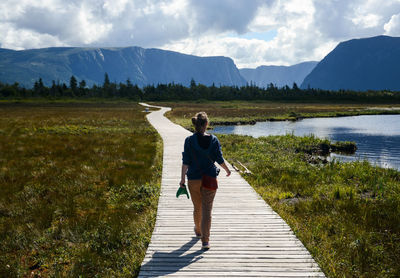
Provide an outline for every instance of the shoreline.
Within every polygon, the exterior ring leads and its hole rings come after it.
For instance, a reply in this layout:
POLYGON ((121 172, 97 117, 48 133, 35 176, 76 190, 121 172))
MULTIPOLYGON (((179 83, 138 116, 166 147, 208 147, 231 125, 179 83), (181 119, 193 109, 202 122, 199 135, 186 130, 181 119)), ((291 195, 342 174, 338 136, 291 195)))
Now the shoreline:
POLYGON ((306 114, 298 113, 297 116, 279 116, 262 118, 258 118, 250 120, 242 119, 244 120, 228 121, 210 121, 210 126, 219 126, 242 125, 254 125, 258 122, 272 121, 291 121, 293 122, 311 118, 330 118, 349 117, 354 116, 377 115, 396 115, 400 114, 400 109, 394 108, 375 108, 372 110, 368 110, 364 112, 363 111, 345 112, 339 112, 324 113, 306 114), (331 113, 336 113, 332 115, 331 113))

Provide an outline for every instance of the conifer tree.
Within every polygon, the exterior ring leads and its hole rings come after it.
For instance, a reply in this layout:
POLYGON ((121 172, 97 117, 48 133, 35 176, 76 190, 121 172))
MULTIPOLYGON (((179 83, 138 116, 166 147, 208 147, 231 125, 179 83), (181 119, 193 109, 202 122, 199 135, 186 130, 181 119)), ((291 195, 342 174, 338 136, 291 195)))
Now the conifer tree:
POLYGON ((104 77, 104 81, 103 86, 105 88, 109 86, 110 84, 110 80, 108 74, 109 73, 105 73, 104 77))
POLYGON ((77 90, 77 79, 72 75, 70 79, 70 88, 75 94, 77 90))
POLYGON ((80 89, 84 89, 86 86, 86 81, 85 80, 81 80, 79 83, 79 87, 80 89))

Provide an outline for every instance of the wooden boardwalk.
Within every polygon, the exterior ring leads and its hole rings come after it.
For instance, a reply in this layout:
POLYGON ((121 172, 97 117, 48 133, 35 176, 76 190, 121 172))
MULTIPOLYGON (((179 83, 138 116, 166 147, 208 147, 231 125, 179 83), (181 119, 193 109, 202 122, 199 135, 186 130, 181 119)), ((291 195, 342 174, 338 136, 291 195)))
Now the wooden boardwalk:
POLYGON ((323 273, 302 243, 298 240, 289 227, 261 198, 241 176, 233 170, 231 176, 227 178, 222 170, 219 179, 219 186, 214 203, 212 224, 210 240, 211 249, 207 251, 201 251, 201 241, 194 237, 192 212, 193 208, 191 200, 182 194, 178 200, 175 195, 179 183, 184 139, 191 133, 180 126, 173 123, 162 115, 170 108, 161 108, 161 110, 148 114, 147 118, 160 134, 164 143, 162 183, 155 228, 148 249, 141 267, 139 277, 157 277, 161 276, 172 277, 325 277, 323 273))

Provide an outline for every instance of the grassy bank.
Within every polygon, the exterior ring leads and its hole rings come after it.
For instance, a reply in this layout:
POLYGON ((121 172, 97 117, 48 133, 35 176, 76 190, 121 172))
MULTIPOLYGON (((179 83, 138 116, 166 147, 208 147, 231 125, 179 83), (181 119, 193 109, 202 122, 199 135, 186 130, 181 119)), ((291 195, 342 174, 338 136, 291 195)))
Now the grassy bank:
POLYGON ((400 175, 398 171, 371 166, 368 162, 339 163, 335 161, 324 164, 315 159, 311 165, 309 156, 321 153, 323 146, 330 145, 329 141, 310 137, 296 137, 292 135, 263 137, 256 139, 248 136, 226 135, 219 135, 225 157, 232 162, 238 160, 254 173, 244 176, 247 180, 272 208, 283 217, 312 254, 328 277, 400 277, 399 259, 400 253, 400 175))
POLYGON ((155 220, 160 184, 162 151, 162 142, 156 132, 146 121, 140 105, 124 103, 73 103, 41 104, 36 102, 32 104, 0 103, 0 276, 86 276, 136 276, 149 241, 155 220))
POLYGON ((301 103, 297 102, 245 101, 228 101, 230 102, 217 101, 213 102, 209 101, 200 101, 198 102, 158 102, 157 105, 172 107, 172 111, 165 114, 173 121, 189 129, 191 128, 191 118, 196 112, 203 111, 207 112, 211 120, 211 125, 253 124, 257 121, 276 120, 297 120, 302 118, 319 117, 332 117, 362 115, 385 114, 400 114, 400 105, 383 105, 367 104, 345 103, 301 103))
POLYGON ((0 98, 0 105, 9 105, 18 104, 46 106, 53 105, 59 105, 64 106, 67 104, 86 105, 90 104, 97 105, 127 105, 135 103, 138 101, 127 98, 112 98, 90 97, 82 97, 78 98, 64 97, 59 97, 55 98, 49 97, 33 97, 31 98, 0 98))

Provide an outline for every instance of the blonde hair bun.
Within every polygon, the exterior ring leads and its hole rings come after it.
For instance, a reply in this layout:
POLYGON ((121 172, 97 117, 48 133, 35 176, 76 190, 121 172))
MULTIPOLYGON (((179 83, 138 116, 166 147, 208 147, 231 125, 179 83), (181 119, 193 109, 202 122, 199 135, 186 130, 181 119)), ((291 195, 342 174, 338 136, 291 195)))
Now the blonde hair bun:
POLYGON ((208 117, 206 113, 207 112, 200 112, 196 113, 195 117, 192 117, 192 122, 195 127, 196 132, 203 133, 205 132, 206 125, 208 122, 208 117))

